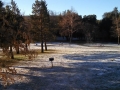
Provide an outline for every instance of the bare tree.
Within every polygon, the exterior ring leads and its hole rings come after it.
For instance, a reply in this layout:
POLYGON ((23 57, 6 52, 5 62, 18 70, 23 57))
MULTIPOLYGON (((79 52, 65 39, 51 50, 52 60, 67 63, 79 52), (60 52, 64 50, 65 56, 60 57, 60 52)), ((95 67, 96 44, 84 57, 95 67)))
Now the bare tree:
POLYGON ((60 32, 62 36, 66 36, 69 37, 70 43, 72 42, 73 33, 77 31, 78 29, 78 28, 80 21, 81 17, 75 12, 72 11, 72 10, 68 10, 64 12, 62 16, 62 20, 60 21, 60 25, 62 28, 62 30, 60 32))

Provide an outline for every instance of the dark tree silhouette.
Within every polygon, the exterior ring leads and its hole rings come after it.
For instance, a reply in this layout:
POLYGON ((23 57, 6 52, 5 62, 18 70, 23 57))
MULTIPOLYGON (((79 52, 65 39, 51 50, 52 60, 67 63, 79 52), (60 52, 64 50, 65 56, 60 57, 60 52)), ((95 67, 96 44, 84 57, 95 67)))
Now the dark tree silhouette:
POLYGON ((36 0, 32 7, 33 11, 32 12, 31 18, 32 22, 31 20, 32 24, 32 27, 33 25, 31 32, 33 35, 33 39, 36 41, 41 41, 41 52, 43 53, 44 52, 43 45, 44 41, 45 43, 45 49, 47 50, 46 42, 47 40, 47 34, 49 31, 49 13, 47 9, 47 5, 45 1, 43 0, 40 1, 36 0))

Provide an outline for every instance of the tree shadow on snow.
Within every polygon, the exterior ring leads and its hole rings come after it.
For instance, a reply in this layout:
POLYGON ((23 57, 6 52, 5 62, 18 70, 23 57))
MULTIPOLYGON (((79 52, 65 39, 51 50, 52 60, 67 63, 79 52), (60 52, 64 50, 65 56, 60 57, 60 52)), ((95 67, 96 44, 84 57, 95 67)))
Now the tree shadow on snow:
MULTIPOLYGON (((114 61, 110 61, 108 60, 112 58, 119 58, 120 54, 110 53, 99 53, 95 54, 87 54, 87 56, 76 54, 69 54, 63 55, 63 58, 66 59, 70 60, 70 64, 69 62, 68 65, 70 67, 64 66, 55 66, 52 68, 48 67, 44 68, 32 67, 20 67, 22 68, 31 71, 26 74, 19 74, 22 76, 26 77, 26 84, 25 82, 17 83, 11 85, 6 88, 9 90, 11 89, 16 90, 89 90, 87 89, 92 90, 119 90, 120 88, 120 76, 119 78, 120 72, 120 62, 114 61), (74 62, 76 59, 78 62, 74 62), (27 78, 29 80, 28 82, 27 80, 27 78), (79 62, 80 60, 82 62, 79 62), (106 61, 107 59, 108 61, 106 61), (102 61, 103 60, 105 61, 102 61)), ((0 85, 0 89, 2 90, 2 88, 0 85)))
POLYGON ((63 58, 71 60, 76 60, 89 61, 95 61, 108 60, 113 60, 114 61, 116 59, 120 59, 120 54, 113 52, 111 52, 107 51, 109 52, 105 52, 95 53, 94 52, 91 54, 85 54, 87 55, 83 54, 85 55, 77 54, 69 54, 63 55, 63 58))

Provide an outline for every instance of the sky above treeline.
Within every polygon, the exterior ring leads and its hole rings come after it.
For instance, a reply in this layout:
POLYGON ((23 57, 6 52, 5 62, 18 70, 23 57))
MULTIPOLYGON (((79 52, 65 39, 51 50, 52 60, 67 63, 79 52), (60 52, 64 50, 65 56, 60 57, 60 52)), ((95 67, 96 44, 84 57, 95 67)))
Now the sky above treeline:
MULTIPOLYGON (((102 15, 106 12, 109 12, 113 10, 115 6, 116 8, 117 6, 118 10, 120 10, 119 8, 120 4, 120 0, 46 0, 48 10, 53 10, 51 11, 56 12, 56 14, 62 13, 64 11, 69 9, 69 11, 72 7, 79 15, 85 16, 83 15, 91 15, 95 14, 97 17, 97 19, 102 19, 102 15)), ((32 11, 32 4, 36 1, 34 0, 14 0, 17 4, 17 5, 21 11, 22 14, 27 15, 31 15, 32 11)), ((1 0, 6 4, 4 5, 10 4, 11 0, 1 0)))

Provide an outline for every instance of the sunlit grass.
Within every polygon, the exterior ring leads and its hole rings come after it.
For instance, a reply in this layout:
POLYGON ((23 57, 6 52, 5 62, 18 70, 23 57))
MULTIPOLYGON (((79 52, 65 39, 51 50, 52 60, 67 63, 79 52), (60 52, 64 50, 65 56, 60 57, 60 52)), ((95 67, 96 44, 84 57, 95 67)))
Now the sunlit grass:
MULTIPOLYGON (((12 66, 13 65, 19 63, 19 61, 23 61, 27 60, 25 61, 29 60, 28 56, 26 56, 22 54, 16 54, 14 51, 14 59, 10 59, 6 57, 8 56, 3 56, 2 52, 0 52, 0 67, 12 66)), ((38 55, 43 54, 41 55, 47 54, 51 54, 59 52, 57 50, 49 49, 46 51, 44 49, 44 54, 43 52, 42 54, 40 49, 36 49, 38 50, 34 49, 36 50, 34 51, 38 53, 38 55)))
POLYGON ((15 55, 14 56, 14 60, 15 60, 19 61, 28 59, 25 55, 17 54, 15 55))
POLYGON ((27 60, 27 56, 26 58, 25 55, 18 54, 14 54, 14 59, 11 59, 6 56, 3 57, 2 55, 0 58, 0 67, 12 66, 13 65, 19 62, 20 61, 27 60))

